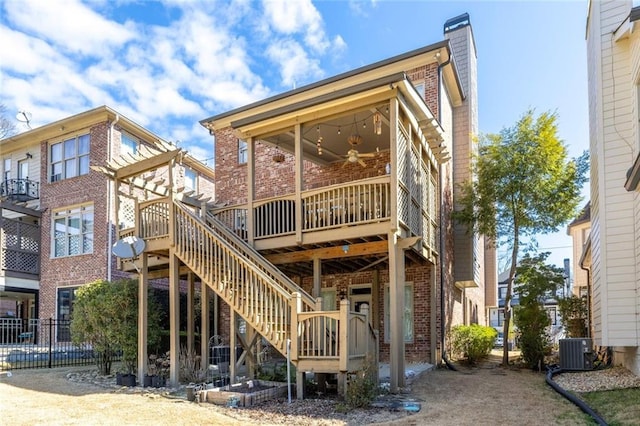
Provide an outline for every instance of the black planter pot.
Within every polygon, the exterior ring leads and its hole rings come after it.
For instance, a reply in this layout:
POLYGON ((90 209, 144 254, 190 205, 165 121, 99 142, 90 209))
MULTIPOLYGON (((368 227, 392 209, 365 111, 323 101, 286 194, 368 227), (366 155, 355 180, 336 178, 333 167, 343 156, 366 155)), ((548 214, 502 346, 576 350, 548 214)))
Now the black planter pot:
POLYGON ((116 373, 116 385, 122 386, 122 373, 116 373))
POLYGON ((133 374, 122 374, 122 386, 125 386, 132 387, 136 386, 136 376, 133 374))
POLYGON ((144 376, 143 387, 148 387, 152 386, 152 382, 154 377, 156 377, 153 375, 146 375, 144 376))
POLYGON ((151 385, 152 386, 156 388, 163 387, 166 385, 166 379, 162 376, 152 376, 151 385))

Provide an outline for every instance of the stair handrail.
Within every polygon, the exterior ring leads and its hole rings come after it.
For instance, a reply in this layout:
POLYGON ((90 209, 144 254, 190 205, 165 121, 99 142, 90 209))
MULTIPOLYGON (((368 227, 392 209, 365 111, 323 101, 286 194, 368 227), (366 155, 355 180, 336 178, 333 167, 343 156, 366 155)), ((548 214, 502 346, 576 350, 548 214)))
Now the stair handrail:
POLYGON ((263 271, 271 276, 286 287, 291 293, 296 292, 300 292, 303 302, 303 311, 307 311, 314 310, 315 302, 312 296, 299 286, 279 269, 265 258, 253 247, 233 232, 221 221, 215 217, 211 211, 206 211, 205 222, 217 233, 229 243, 238 249, 244 251, 246 256, 256 263, 263 271))
MULTIPOLYGON (((183 206, 179 204, 178 200, 173 203, 180 209, 182 213, 187 215, 196 221, 196 223, 200 224, 209 237, 212 237, 215 241, 224 243, 222 245, 227 249, 235 256, 239 259, 241 259, 246 263, 249 259, 235 247, 229 244, 225 240, 224 242, 213 232, 211 227, 206 224, 200 217, 191 212, 183 206)), ((292 293, 286 288, 282 286, 279 282, 262 270, 258 270, 259 274, 263 279, 271 284, 279 292, 286 296, 290 301, 292 298, 292 293)))

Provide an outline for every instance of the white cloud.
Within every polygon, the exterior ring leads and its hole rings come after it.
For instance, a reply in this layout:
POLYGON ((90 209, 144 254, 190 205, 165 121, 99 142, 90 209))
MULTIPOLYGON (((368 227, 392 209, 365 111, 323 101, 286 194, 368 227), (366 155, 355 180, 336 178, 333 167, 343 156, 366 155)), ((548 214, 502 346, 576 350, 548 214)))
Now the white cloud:
POLYGON ((278 43, 273 44, 268 48, 267 53, 273 62, 279 64, 281 71, 283 85, 291 89, 303 82, 307 82, 312 77, 318 77, 322 75, 318 60, 310 58, 300 44, 292 40, 283 40, 278 43))
POLYGON ((106 47, 120 46, 135 36, 131 28, 106 19, 78 1, 74 0, 54 1, 38 0, 5 1, 6 16, 5 18, 21 29, 44 39, 50 40, 59 50, 80 53, 87 56, 99 56, 106 47))
POLYGON ((271 0, 264 0, 263 5, 266 17, 269 20, 274 31, 288 35, 292 35, 296 33, 302 33, 306 44, 318 53, 322 53, 328 48, 330 44, 327 40, 323 27, 323 21, 320 14, 310 0, 289 1, 271 0))
POLYGON ((140 10, 137 0, 89 0, 82 2, 76 0, 7 2, 0 4, 3 20, 0 24, 0 58, 0 73, 3 101, 9 109, 23 108, 33 113, 33 121, 42 124, 106 104, 167 140, 182 140, 198 159, 213 156, 211 138, 197 121, 223 111, 266 98, 281 87, 288 89, 323 76, 322 59, 329 51, 332 59, 345 48, 340 35, 329 39, 325 33, 322 17, 310 1, 281 2, 267 1, 260 8, 255 1, 243 0, 195 2, 188 0, 169 0, 156 8, 164 7, 168 21, 159 18, 153 26, 133 13, 124 24, 111 19, 122 5, 140 10))

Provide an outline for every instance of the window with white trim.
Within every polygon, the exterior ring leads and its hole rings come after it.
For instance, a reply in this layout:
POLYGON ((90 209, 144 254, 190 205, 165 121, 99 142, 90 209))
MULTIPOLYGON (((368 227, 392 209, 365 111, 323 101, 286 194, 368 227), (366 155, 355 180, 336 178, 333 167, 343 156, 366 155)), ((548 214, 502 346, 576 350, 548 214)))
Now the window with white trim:
POLYGON ((52 144, 50 147, 50 182, 55 182, 89 173, 89 162, 90 136, 86 134, 66 140, 62 142, 52 144))
POLYGON ((52 257, 57 258, 91 253, 93 252, 94 208, 92 204, 56 211, 53 213, 52 234, 52 257))
POLYGON ((414 84, 414 87, 419 94, 424 100, 425 98, 425 85, 424 81, 421 81, 414 84))
MULTIPOLYGON (((413 290, 413 282, 406 282, 404 290, 404 304, 403 321, 404 343, 412 343, 414 340, 414 319, 413 290)), ((387 283, 384 290, 384 322, 385 342, 390 343, 390 293, 389 286, 387 283)))
POLYGON ((238 164, 246 164, 248 161, 248 146, 246 141, 242 139, 238 139, 238 164))
POLYGON ((11 159, 9 158, 5 158, 3 164, 3 181, 7 181, 12 178, 11 177, 11 159))
POLYGON ((196 191, 196 193, 198 189, 197 186, 197 173, 193 170, 189 168, 185 167, 184 170, 184 184, 185 190, 189 190, 196 191))
POLYGON ((127 154, 134 155, 138 152, 139 146, 139 141, 135 138, 126 133, 122 132, 121 135, 121 144, 120 155, 123 156, 127 154))

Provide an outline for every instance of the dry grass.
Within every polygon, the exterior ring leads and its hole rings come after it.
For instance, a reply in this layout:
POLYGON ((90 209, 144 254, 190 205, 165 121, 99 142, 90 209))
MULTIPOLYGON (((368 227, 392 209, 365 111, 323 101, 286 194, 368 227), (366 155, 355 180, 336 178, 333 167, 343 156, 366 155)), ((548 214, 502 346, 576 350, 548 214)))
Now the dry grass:
POLYGON ((389 424, 406 425, 493 425, 497 424, 558 425, 586 424, 588 420, 580 411, 545 384, 544 375, 524 370, 498 368, 494 362, 475 368, 460 367, 460 372, 438 370, 426 373, 413 383, 411 395, 423 405, 420 412, 407 417, 402 414, 374 410, 361 412, 357 415, 340 415, 329 409, 320 410, 316 419, 310 414, 290 414, 282 404, 255 409, 234 409, 206 404, 189 403, 184 399, 167 398, 159 395, 102 388, 93 385, 70 382, 66 377, 68 372, 79 368, 61 368, 50 370, 16 370, 12 377, 0 376, 0 410, 3 424, 20 425, 167 425, 185 424, 232 425, 262 425, 285 424, 308 425, 354 425, 385 421, 389 424))

